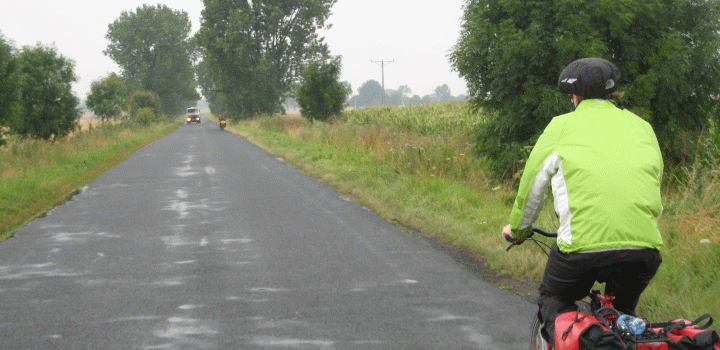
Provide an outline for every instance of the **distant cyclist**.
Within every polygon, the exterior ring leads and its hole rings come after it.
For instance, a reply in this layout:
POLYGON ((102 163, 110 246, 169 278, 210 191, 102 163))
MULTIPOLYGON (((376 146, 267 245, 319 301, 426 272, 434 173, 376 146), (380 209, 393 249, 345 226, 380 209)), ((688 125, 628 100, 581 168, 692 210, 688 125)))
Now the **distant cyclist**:
POLYGON ((540 212, 547 186, 551 184, 556 212, 559 217, 558 239, 551 250, 539 291, 538 304, 543 336, 549 344, 554 344, 554 320, 560 314, 577 309, 575 302, 587 295, 595 281, 606 282, 605 292, 615 296, 614 306, 622 313, 634 315, 640 296, 656 273, 662 259, 658 250, 663 244, 657 223, 662 211, 660 190, 663 162, 657 139, 650 125, 631 112, 618 108, 609 100, 623 95, 615 92, 620 80, 620 71, 613 63, 601 58, 585 58, 570 63, 562 72, 558 81, 560 91, 569 94, 575 108, 573 112, 553 118, 540 136, 527 161, 508 225, 502 229, 503 238, 510 243, 527 238, 540 212))

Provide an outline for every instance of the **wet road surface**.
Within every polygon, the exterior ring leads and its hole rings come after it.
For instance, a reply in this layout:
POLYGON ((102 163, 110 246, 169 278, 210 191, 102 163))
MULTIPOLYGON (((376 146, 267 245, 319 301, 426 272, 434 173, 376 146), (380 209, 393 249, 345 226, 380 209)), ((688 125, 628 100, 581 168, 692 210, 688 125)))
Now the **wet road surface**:
POLYGON ((528 329, 535 307, 522 298, 481 281, 474 273, 420 238, 409 235, 311 177, 306 176, 257 147, 205 120, 202 124, 182 125, 176 132, 145 147, 85 187, 82 193, 21 229, 14 238, 0 244, 0 349, 519 349, 527 347, 528 329))

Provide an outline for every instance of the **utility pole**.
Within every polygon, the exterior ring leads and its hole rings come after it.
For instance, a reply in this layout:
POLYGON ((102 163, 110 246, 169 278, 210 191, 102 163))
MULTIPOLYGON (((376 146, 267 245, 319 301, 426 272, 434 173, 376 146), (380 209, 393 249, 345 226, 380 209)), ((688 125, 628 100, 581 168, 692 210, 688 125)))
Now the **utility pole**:
POLYGON ((371 60, 371 62, 378 64, 381 68, 382 74, 382 104, 385 105, 385 96, 384 77, 384 67, 389 64, 393 62, 394 62, 394 60, 390 61, 383 61, 385 60, 375 61, 371 60))

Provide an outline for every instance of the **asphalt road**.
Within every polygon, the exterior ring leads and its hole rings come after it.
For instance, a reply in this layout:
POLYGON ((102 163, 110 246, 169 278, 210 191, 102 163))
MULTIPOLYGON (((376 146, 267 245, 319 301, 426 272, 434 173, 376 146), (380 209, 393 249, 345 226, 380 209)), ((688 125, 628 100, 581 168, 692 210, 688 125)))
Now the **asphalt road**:
POLYGON ((219 128, 205 119, 202 124, 184 125, 170 135, 147 146, 85 187, 82 193, 21 229, 16 236, 0 245, 0 349, 501 349, 526 349, 529 325, 535 307, 524 299, 486 283, 460 263, 422 239, 403 232, 366 209, 241 138, 219 128))

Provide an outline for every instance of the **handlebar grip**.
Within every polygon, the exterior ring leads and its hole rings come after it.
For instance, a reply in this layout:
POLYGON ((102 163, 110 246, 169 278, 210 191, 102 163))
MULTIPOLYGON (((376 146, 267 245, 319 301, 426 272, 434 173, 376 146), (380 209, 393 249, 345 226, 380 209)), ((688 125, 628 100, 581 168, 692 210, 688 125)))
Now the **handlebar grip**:
POLYGON ((512 236, 507 234, 503 234, 503 238, 506 239, 504 240, 510 243, 515 243, 516 245, 519 241, 512 236))
MULTIPOLYGON (((503 234, 503 237, 506 241, 512 243, 506 249, 506 253, 515 246, 522 244, 527 238, 528 239, 535 241, 532 237, 532 234, 525 239, 519 240, 507 234, 503 234)), ((532 230, 533 233, 537 233, 543 236, 553 238, 555 238, 559 235, 555 232, 548 232, 543 230, 539 228, 533 227, 532 230)))
POLYGON ((543 236, 551 238, 555 238, 558 236, 557 232, 548 232, 542 229, 535 227, 533 227, 532 230, 535 233, 537 233, 543 236))

